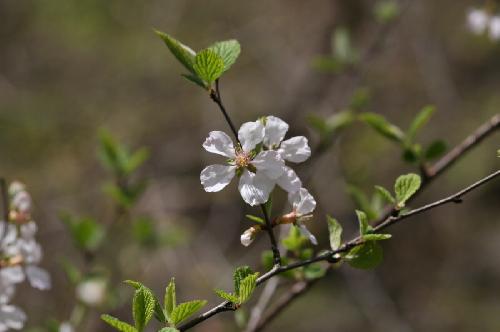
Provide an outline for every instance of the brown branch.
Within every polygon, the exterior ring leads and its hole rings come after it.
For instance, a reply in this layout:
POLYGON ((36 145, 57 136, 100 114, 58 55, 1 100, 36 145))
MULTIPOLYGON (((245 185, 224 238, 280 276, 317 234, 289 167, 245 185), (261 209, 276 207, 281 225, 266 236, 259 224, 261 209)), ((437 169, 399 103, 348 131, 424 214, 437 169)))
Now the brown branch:
POLYGON ((2 214, 4 222, 8 222, 9 218, 9 201, 7 185, 5 178, 0 178, 0 192, 2 199, 2 209, 3 214, 2 214))
MULTIPOLYGON (((373 233, 377 233, 386 228, 410 217, 449 203, 461 203, 464 196, 475 189, 500 176, 500 169, 485 177, 456 193, 437 201, 397 216, 390 216, 380 224, 373 229, 373 233)), ((326 261, 330 263, 338 263, 342 258, 341 254, 349 251, 353 248, 366 243, 362 236, 358 236, 353 239, 345 243, 336 250, 328 250, 317 256, 306 260, 300 261, 284 266, 275 266, 270 270, 257 279, 256 286, 259 286, 271 278, 281 273, 317 262, 322 261, 326 261)), ((216 314, 226 311, 233 311, 238 308, 230 302, 226 301, 220 304, 183 325, 178 328, 181 331, 185 331, 206 320, 216 314)), ((297 294, 296 297, 307 290, 307 286, 302 290, 294 290, 297 294)))

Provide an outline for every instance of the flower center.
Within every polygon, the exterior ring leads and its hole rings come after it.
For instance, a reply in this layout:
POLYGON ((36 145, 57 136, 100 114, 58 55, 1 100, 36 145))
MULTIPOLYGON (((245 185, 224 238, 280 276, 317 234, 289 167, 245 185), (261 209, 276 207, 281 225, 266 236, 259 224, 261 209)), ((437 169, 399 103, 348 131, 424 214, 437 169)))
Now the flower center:
POLYGON ((235 165, 239 168, 243 168, 247 167, 250 163, 251 159, 250 155, 248 154, 243 151, 238 151, 236 154, 235 161, 234 159, 235 165))

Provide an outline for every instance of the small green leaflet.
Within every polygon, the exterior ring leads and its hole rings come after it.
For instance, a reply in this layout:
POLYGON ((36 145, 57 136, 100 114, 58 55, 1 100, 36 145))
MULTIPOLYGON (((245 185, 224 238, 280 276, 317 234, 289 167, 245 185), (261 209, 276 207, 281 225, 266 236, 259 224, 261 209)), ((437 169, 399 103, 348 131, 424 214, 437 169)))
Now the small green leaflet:
POLYGON ((192 73, 195 74, 194 65, 194 61, 196 54, 193 50, 179 42, 179 41, 170 36, 169 35, 159 31, 154 31, 158 36, 163 39, 164 42, 171 52, 184 67, 192 73))
POLYGON ((236 296, 239 296, 240 289, 240 285, 242 281, 243 280, 249 275, 253 274, 253 272, 249 266, 241 266, 243 267, 238 267, 233 274, 234 289, 236 296))
POLYGON ((388 190, 381 186, 376 185, 375 188, 375 189, 380 195, 382 197, 389 203, 394 204, 396 203, 396 200, 388 190))
POLYGON ((205 49, 196 54, 193 67, 198 77, 204 81, 209 85, 222 75, 224 68, 224 61, 218 54, 213 51, 209 49, 205 49))
POLYGON ((171 327, 165 327, 158 331, 159 332, 178 332, 180 331, 175 328, 171 327))
POLYGON ((364 269, 370 269, 374 268, 380 264, 383 260, 383 252, 382 248, 378 242, 370 241, 363 244, 352 249, 345 257, 348 261, 349 265, 355 268, 364 269))
POLYGON ((239 55, 241 51, 241 46, 237 40, 232 39, 230 40, 217 42, 209 47, 208 49, 212 50, 222 58, 224 65, 224 72, 228 70, 235 62, 239 55))
POLYGON ((377 241, 390 239, 393 236, 390 234, 378 234, 375 233, 371 234, 366 234, 362 236, 362 239, 366 241, 377 241))
POLYGON ((256 223, 261 224, 265 224, 265 221, 261 218, 257 216, 248 214, 244 216, 246 217, 246 218, 256 223))
POLYGON ((227 301, 234 303, 238 303, 238 297, 232 294, 219 289, 215 289, 214 291, 218 296, 227 301))
POLYGON ((415 138, 417 134, 418 131, 427 123, 433 114, 436 110, 434 106, 426 106, 419 112, 410 125, 410 126, 407 132, 407 141, 411 143, 415 138))
POLYGON ((195 300, 187 302, 180 304, 173 309, 170 319, 172 324, 177 325, 183 321, 188 318, 203 307, 208 301, 202 300, 195 300))
POLYGON ((171 316, 172 312, 176 306, 176 295, 175 280, 176 279, 172 278, 169 283, 167 287, 166 287, 164 299, 164 311, 167 318, 167 320, 169 320, 171 316))
POLYGON ((154 296, 150 290, 144 287, 140 287, 135 293, 133 299, 133 316, 136 328, 139 332, 143 331, 148 322, 150 321, 153 316, 155 309, 155 300, 154 296))
POLYGON ((256 286, 256 281, 258 277, 259 273, 255 273, 245 277, 240 283, 239 286, 238 302, 239 304, 243 304, 244 303, 250 299, 256 286))
POLYGON ((101 315, 101 319, 111 326, 115 328, 119 331, 126 332, 137 332, 137 329, 129 324, 118 319, 112 316, 104 314, 105 315, 101 315))
POLYGON ((385 137, 397 142, 402 143, 404 142, 405 136, 403 132, 402 132, 400 128, 390 123, 382 116, 378 114, 372 113, 367 112, 360 115, 360 119, 365 122, 372 127, 372 128, 385 137))
POLYGON ((436 140, 429 145, 425 151, 425 152, 424 156, 426 160, 431 160, 435 159, 439 157, 445 153, 447 149, 447 146, 445 142, 441 140, 436 140))
POLYGON ((340 247, 341 243, 342 226, 341 226, 337 220, 327 215, 327 222, 328 226, 329 234, 330 245, 332 250, 336 250, 340 247))
POLYGON ((419 175, 412 173, 407 174, 398 177, 395 184, 394 189, 396 196, 397 205, 396 208, 400 209, 405 206, 406 201, 414 195, 420 187, 421 183, 421 179, 419 175))
POLYGON ((356 211, 356 212, 359 224, 360 235, 363 236, 363 235, 368 233, 371 231, 372 227, 369 225, 367 216, 363 211, 357 210, 356 211))

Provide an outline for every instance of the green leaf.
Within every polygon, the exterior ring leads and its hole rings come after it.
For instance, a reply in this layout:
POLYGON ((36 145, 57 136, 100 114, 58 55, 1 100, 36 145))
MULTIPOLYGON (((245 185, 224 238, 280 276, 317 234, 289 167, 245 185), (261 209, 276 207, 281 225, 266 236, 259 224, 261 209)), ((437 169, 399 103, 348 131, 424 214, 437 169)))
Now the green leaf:
POLYGON ((192 49, 173 38, 167 34, 159 31, 155 31, 158 36, 163 40, 171 52, 182 65, 193 74, 195 73, 194 67, 194 63, 196 54, 192 49))
POLYGON ((238 297, 232 294, 219 289, 215 289, 214 291, 218 296, 227 301, 234 303, 238 303, 238 297))
POLYGON ((178 305, 173 309, 171 316, 171 320, 172 324, 177 325, 194 314, 195 312, 199 311, 202 307, 206 305, 207 301, 203 300, 195 300, 193 301, 185 302, 178 305))
POLYGON ((165 327, 160 330, 157 332, 179 332, 179 330, 173 327, 165 327))
POLYGON ((208 48, 214 52, 222 58, 224 65, 224 72, 228 70, 235 62, 239 55, 241 51, 241 46, 237 40, 232 39, 232 40, 217 42, 208 48))
POLYGON ((362 87, 357 89, 351 97, 350 100, 349 107, 354 110, 359 111, 364 108, 366 108, 369 103, 371 99, 371 90, 365 87, 362 87))
POLYGON ((390 123, 382 116, 378 114, 372 113, 363 113, 360 115, 360 119, 369 125, 380 134, 387 138, 399 143, 403 143, 405 138, 404 134, 400 128, 390 123))
POLYGON ((75 218, 68 214, 66 214, 61 216, 62 221, 65 223, 68 228, 74 242, 77 247, 85 250, 92 251, 96 250, 100 245, 104 239, 105 233, 104 227, 91 218, 75 218))
POLYGON ((410 126, 407 132, 407 142, 412 143, 415 138, 417 133, 429 120, 433 114, 436 110, 434 106, 426 106, 419 112, 410 125, 410 126))
POLYGON ((288 236, 282 239, 282 243, 284 247, 288 250, 293 252, 296 251, 300 250, 308 241, 308 239, 302 235, 299 229, 299 228, 294 225, 293 224, 290 228, 288 236))
POLYGON ((248 301, 251 297, 256 286, 256 281, 258 277, 259 273, 255 273, 245 277, 240 283, 239 287, 238 300, 238 304, 242 304, 248 301))
POLYGON ((264 224, 265 226, 265 222, 264 219, 260 218, 260 217, 248 214, 246 215, 245 216, 245 217, 254 222, 260 224, 264 224))
POLYGON ((331 56, 318 56, 313 59, 313 60, 312 64, 313 68, 319 71, 327 73, 337 73, 341 71, 344 67, 343 63, 340 60, 335 58, 331 56))
POLYGON ((127 160, 124 168, 125 174, 130 174, 132 173, 140 167, 149 157, 149 150, 146 148, 140 148, 131 155, 127 160))
POLYGON ((247 277, 247 276, 252 274, 253 272, 249 266, 241 266, 243 267, 238 267, 233 274, 234 289, 235 291, 236 296, 239 296, 240 286, 241 281, 247 277))
POLYGON ((181 76, 182 76, 188 80, 205 89, 208 88, 207 84, 204 82, 198 77, 194 75, 188 74, 181 74, 181 76))
POLYGON ((374 268, 380 264, 383 260, 383 252, 382 248, 378 242, 370 241, 363 244, 352 249, 345 257, 348 262, 352 267, 362 269, 370 269, 374 268))
POLYGON ((374 9, 374 13, 376 20, 380 23, 385 24, 390 22, 394 20, 399 14, 400 10, 397 1, 391 0, 381 0, 376 3, 374 9))
POLYGON ((164 311, 166 316, 168 320, 170 320, 172 313, 176 306, 176 293, 175 280, 176 279, 172 278, 169 283, 167 287, 166 287, 164 299, 164 311))
POLYGON ((304 267, 303 272, 304 272, 304 276, 307 280, 311 280, 316 279, 323 277, 326 273, 326 268, 321 265, 322 264, 316 263, 314 263, 304 267))
POLYGON ((369 225, 367 215, 363 212, 364 211, 356 210, 356 212, 359 224, 360 235, 363 236, 363 235, 368 233, 371 231, 372 227, 369 225))
POLYGON ((122 332, 137 332, 137 329, 129 324, 118 319, 112 316, 104 314, 105 315, 101 315, 101 319, 111 326, 122 332))
POLYGON ((330 245, 332 250, 336 250, 340 247, 341 243, 342 226, 340 224, 336 219, 331 217, 327 214, 327 221, 329 233, 329 237, 330 245))
POLYGON ((334 31, 332 38, 332 48, 333 54, 335 58, 346 64, 352 64, 358 61, 358 55, 352 46, 349 32, 348 28, 340 27, 334 31))
POLYGON ((357 208, 364 211, 367 215, 369 219, 370 220, 374 219, 378 216, 377 211, 373 208, 371 203, 366 194, 361 190, 352 184, 347 186, 347 191, 353 200, 357 208))
POLYGON ((403 151, 402 158, 405 161, 412 164, 416 164, 420 162, 421 158, 421 146, 418 144, 414 144, 410 146, 406 146, 403 151))
POLYGON ((393 196, 388 190, 381 186, 376 185, 375 188, 376 192, 382 197, 389 203, 394 204, 396 204, 396 200, 393 196))
POLYGON ((414 195, 420 187, 421 183, 421 179, 419 175, 412 173, 404 175, 397 178, 394 188, 395 194, 396 194, 397 208, 400 209, 405 206, 406 201, 414 195))
POLYGON ((201 51, 197 54, 195 58, 193 67, 198 77, 210 85, 212 83, 221 76, 224 70, 224 61, 218 54, 213 51, 209 49, 206 49, 201 51))
POLYGON ((136 328, 139 332, 143 331, 148 322, 151 320, 155 311, 155 305, 156 303, 155 298, 151 291, 148 288, 141 286, 136 291, 133 298, 133 315, 136 328))
POLYGON ((425 160, 432 160, 440 157, 446 152, 447 148, 447 146, 445 142, 441 140, 436 140, 429 145, 425 151, 425 155, 424 153, 425 160))
POLYGON ((390 239, 393 236, 390 234, 366 234, 362 236, 363 240, 368 241, 377 241, 390 239))
POLYGON ((113 136, 106 129, 101 129, 99 132, 99 144, 98 155, 101 161, 105 167, 114 172, 118 174, 123 174, 128 154, 125 147, 119 144, 113 136))

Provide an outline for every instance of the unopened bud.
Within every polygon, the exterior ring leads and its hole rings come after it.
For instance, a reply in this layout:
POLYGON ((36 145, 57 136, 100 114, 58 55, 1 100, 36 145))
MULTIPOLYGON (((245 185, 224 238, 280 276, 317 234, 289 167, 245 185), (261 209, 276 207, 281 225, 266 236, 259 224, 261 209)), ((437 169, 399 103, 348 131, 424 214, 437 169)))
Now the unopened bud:
POLYGON ((261 229, 261 227, 259 226, 253 226, 243 232, 240 237, 240 240, 243 246, 247 247, 253 242, 256 237, 256 235, 261 229))

